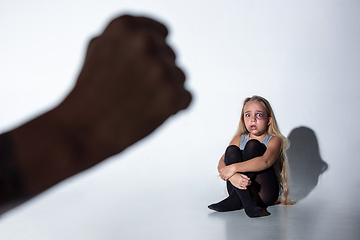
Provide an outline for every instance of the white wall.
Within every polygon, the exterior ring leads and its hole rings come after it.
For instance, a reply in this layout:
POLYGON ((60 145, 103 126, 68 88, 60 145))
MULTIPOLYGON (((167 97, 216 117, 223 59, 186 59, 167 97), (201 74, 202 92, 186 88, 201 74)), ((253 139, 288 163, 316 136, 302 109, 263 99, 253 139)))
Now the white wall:
MULTIPOLYGON (((100 219, 110 216, 120 199, 131 205, 137 195, 131 183, 154 192, 198 182, 218 185, 223 184, 216 179, 216 165, 218 160, 235 131, 243 98, 254 94, 263 96, 269 100, 274 109, 283 134, 287 137, 296 128, 303 126, 314 132, 319 148, 319 159, 329 166, 308 196, 316 200, 325 198, 334 199, 360 199, 359 193, 352 190, 360 188, 357 170, 360 166, 357 150, 360 127, 359 94, 360 60, 359 1, 354 0, 256 1, 233 0, 213 1, 163 1, 157 0, 110 1, 82 1, 78 0, 50 1, 39 0, 29 1, 0 1, 0 113, 0 132, 5 131, 44 111, 60 101, 73 85, 82 62, 87 43, 91 37, 99 33, 112 17, 127 12, 152 16, 166 24, 170 30, 169 42, 176 52, 179 64, 187 74, 187 85, 195 96, 190 109, 169 120, 153 135, 105 163, 58 186, 0 219, 0 232, 14 234, 16 224, 20 222, 27 226, 31 214, 38 214, 44 220, 49 213, 56 214, 61 223, 61 211, 80 211, 79 206, 93 208, 100 204, 104 204, 103 210, 93 213, 100 219)), ((79 218, 86 222, 87 214, 79 218)), ((64 219, 71 222, 65 214, 64 219)))

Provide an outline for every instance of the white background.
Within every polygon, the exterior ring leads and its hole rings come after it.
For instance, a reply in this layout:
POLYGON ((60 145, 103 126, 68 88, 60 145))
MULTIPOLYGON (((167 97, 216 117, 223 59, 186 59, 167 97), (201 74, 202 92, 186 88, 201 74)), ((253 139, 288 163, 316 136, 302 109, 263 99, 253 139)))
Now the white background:
POLYGON ((103 29, 112 18, 125 13, 150 16, 164 23, 170 30, 169 43, 177 54, 178 63, 187 75, 187 87, 192 91, 194 99, 189 109, 170 119, 153 134, 125 151, 90 170, 66 181, 16 209, 0 216, 0 239, 201 239, 223 239, 228 229, 212 220, 206 205, 225 197, 223 182, 217 178, 216 164, 236 129, 243 99, 254 94, 263 96, 271 102, 283 135, 288 136, 296 127, 305 126, 316 133, 321 158, 329 166, 310 195, 291 208, 304 206, 308 209, 318 205, 327 206, 329 210, 346 202, 347 212, 360 213, 358 136, 360 131, 359 89, 360 67, 360 2, 355 0, 294 0, 254 1, 242 0, 176 1, 152 0, 114 1, 76 0, 50 1, 40 0, 26 1, 22 0, 6 1, 0 0, 0 132, 4 132, 34 117, 59 103, 73 86, 82 63, 87 43, 103 29))

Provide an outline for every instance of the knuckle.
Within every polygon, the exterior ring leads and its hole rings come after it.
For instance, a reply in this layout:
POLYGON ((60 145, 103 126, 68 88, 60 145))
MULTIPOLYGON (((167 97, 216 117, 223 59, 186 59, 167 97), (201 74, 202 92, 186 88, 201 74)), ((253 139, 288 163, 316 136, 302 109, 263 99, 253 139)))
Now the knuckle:
POLYGON ((98 35, 97 37, 92 38, 89 43, 89 46, 94 45, 94 43, 99 39, 98 35))
POLYGON ((156 45, 154 40, 150 35, 145 33, 146 32, 139 32, 134 35, 136 45, 140 52, 141 51, 149 53, 152 53, 156 51, 156 45))
POLYGON ((176 55, 174 51, 170 46, 166 44, 165 47, 165 51, 169 58, 170 59, 174 61, 175 61, 176 57, 176 55))
POLYGON ((135 17, 128 15, 124 15, 122 16, 121 16, 112 20, 108 25, 104 31, 104 34, 115 35, 120 35, 122 31, 123 32, 128 32, 132 30, 130 29, 134 29, 135 23, 135 17))
POLYGON ((153 60, 152 63, 151 70, 153 78, 161 82, 162 83, 166 83, 169 81, 167 81, 171 74, 171 72, 169 68, 163 61, 159 60, 153 60))
MULTIPOLYGON (((159 95, 162 101, 162 104, 174 114, 180 110, 187 108, 192 100, 192 95, 188 91, 184 89, 183 85, 176 83, 178 75, 177 69, 163 61, 159 59, 157 61, 152 58, 150 70, 148 74, 149 79, 148 84, 158 87, 159 95)), ((228 176, 221 174, 222 178, 227 178, 228 176)))
POLYGON ((133 24, 135 17, 128 15, 123 15, 115 19, 110 22, 109 26, 117 28, 127 28, 133 25, 133 24))

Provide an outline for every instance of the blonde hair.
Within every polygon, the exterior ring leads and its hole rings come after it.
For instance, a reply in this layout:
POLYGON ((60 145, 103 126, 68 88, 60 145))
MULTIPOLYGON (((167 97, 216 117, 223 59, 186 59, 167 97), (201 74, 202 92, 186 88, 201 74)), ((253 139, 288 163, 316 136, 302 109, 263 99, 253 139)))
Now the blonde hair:
POLYGON ((254 96, 246 98, 244 101, 241 113, 240 121, 235 136, 240 136, 244 134, 249 134, 249 132, 246 128, 244 120, 244 107, 249 101, 253 101, 262 102, 267 112, 267 116, 271 117, 271 121, 268 127, 267 133, 273 136, 280 137, 282 141, 280 155, 280 163, 278 160, 273 166, 278 178, 279 183, 281 188, 281 192, 277 203, 285 205, 291 205, 294 203, 290 200, 289 193, 289 183, 288 179, 289 175, 288 163, 285 152, 289 145, 288 139, 282 135, 279 129, 274 113, 270 104, 265 98, 258 96, 254 95, 254 96))

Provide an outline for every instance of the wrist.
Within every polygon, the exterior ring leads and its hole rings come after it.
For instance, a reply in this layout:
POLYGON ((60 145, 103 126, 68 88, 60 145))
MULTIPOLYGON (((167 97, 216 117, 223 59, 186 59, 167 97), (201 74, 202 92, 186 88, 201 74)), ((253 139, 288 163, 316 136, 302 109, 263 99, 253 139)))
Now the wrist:
POLYGON ((239 173, 236 173, 234 174, 227 180, 231 181, 235 179, 238 174, 239 173))
MULTIPOLYGON (((77 159, 85 159, 89 167, 105 159, 122 151, 127 147, 134 143, 133 138, 136 138, 136 131, 130 131, 129 128, 119 128, 126 125, 123 118, 119 118, 117 112, 109 112, 106 108, 107 104, 98 102, 90 94, 86 94, 86 91, 81 91, 75 87, 65 100, 57 107, 53 110, 54 118, 57 119, 66 136, 73 147, 73 151, 77 154, 77 159)), ((126 121, 134 120, 127 117, 126 121)), ((127 114, 123 114, 120 116, 127 116, 127 114)))
POLYGON ((47 189, 61 181, 89 167, 84 159, 83 148, 80 139, 76 138, 69 128, 69 125, 60 118, 57 118, 57 110, 52 110, 44 114, 15 129, 10 132, 13 140, 13 156, 18 164, 20 174, 23 180, 23 184, 24 192, 28 195, 35 195, 47 189))
POLYGON ((237 168, 236 163, 231 165, 230 164, 232 172, 234 172, 235 175, 238 171, 237 168))
POLYGON ((22 181, 21 176, 19 173, 19 169, 15 160, 13 156, 13 147, 11 134, 9 132, 0 135, 0 205, 1 205, 15 199, 18 199, 24 196, 22 181))
POLYGON ((231 165, 233 167, 233 171, 237 173, 241 172, 240 167, 239 169, 239 165, 242 163, 235 163, 231 165))

